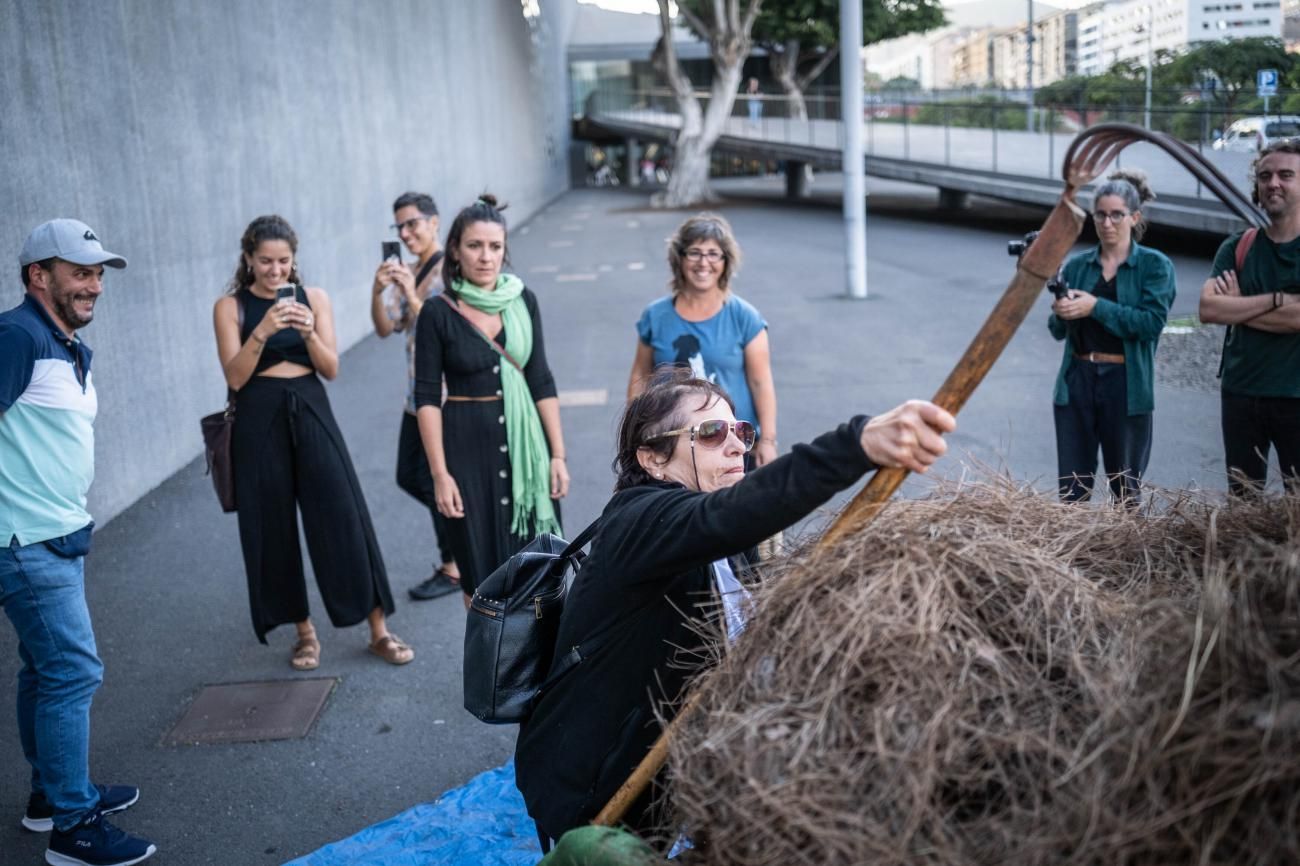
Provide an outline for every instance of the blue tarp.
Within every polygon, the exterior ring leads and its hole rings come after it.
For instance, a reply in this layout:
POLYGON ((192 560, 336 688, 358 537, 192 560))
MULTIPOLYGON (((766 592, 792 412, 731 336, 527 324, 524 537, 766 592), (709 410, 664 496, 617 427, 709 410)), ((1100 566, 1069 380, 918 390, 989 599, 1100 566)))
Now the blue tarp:
POLYGON ((462 787, 447 792, 432 803, 422 804, 290 863, 284 866, 459 866, 534 866, 542 856, 533 822, 528 818, 522 798, 516 787, 513 760, 500 767, 484 772, 462 787))

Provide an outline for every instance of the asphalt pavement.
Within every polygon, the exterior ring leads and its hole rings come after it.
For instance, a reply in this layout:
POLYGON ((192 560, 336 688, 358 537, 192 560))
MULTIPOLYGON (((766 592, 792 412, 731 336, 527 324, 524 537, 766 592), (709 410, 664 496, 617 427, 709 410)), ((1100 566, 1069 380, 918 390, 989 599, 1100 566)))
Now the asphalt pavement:
MULTIPOLYGON (((107 673, 93 710, 92 769, 96 781, 141 785, 142 800, 117 823, 158 843, 157 864, 279 864, 435 797, 510 756, 515 729, 481 724, 461 707, 460 669, 463 611, 458 597, 412 604, 404 591, 429 573, 434 552, 428 515, 392 481, 405 375, 401 338, 368 338, 346 353, 330 396, 365 490, 398 604, 390 626, 416 649, 415 662, 397 669, 367 654, 365 626, 339 630, 316 617, 323 648, 319 675, 340 680, 315 726, 304 739, 246 744, 165 747, 161 742, 203 685, 294 678, 288 664, 292 627, 275 630, 265 648, 252 635, 234 515, 222 515, 198 459, 101 529, 87 562, 87 592, 107 673)), ((792 205, 779 199, 779 178, 720 183, 729 199, 719 208, 733 223, 745 255, 734 289, 758 307, 770 324, 782 451, 857 413, 884 410, 905 399, 933 394, 1006 285, 1012 269, 1005 242, 1040 224, 1043 212, 979 200, 965 214, 939 214, 933 192, 873 181, 868 227, 869 300, 843 298, 843 226, 832 178, 818 178, 816 200, 792 205)), ((686 213, 649 210, 645 191, 623 189, 570 191, 510 234, 510 260, 540 299, 550 360, 567 404, 562 413, 573 485, 563 516, 571 534, 596 515, 611 491, 614 432, 634 348, 634 324, 643 306, 666 289, 665 241, 686 213)), ((961 416, 943 474, 993 467, 1050 491, 1055 467, 1050 396, 1061 349, 1044 327, 1050 301, 1046 294, 961 416)), ((1222 490, 1217 395, 1207 390, 1158 388, 1151 483, 1222 490)), ((10 709, 0 715, 0 858, 5 866, 40 862, 46 839, 19 829, 29 778, 10 709)), ((1175 316, 1189 315, 1218 239, 1182 235, 1152 239, 1173 251, 1181 286, 1175 316)), ((17 659, 13 630, 0 626, 0 705, 12 707, 17 659)), ((913 478, 901 495, 924 494, 928 482, 913 478)), ((324 283, 332 293, 369 290, 324 283)))

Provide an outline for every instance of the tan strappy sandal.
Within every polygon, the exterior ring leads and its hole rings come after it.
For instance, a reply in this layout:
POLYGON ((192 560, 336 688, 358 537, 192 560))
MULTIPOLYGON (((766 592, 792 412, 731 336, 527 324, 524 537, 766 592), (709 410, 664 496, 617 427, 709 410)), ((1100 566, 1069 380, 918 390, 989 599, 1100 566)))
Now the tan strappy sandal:
POLYGON ((414 657, 414 651, 399 638, 391 634, 380 638, 369 645, 369 652, 378 656, 393 665, 403 665, 412 661, 414 657))
POLYGON ((298 671, 310 671, 319 667, 321 646, 315 634, 309 637, 300 637, 294 644, 292 649, 291 666, 298 671))

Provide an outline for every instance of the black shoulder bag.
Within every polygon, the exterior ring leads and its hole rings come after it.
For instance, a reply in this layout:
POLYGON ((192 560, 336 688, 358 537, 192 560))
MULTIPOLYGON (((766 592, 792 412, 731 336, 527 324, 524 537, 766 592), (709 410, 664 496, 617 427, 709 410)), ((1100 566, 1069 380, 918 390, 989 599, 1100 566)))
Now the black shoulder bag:
POLYGON ((540 534, 498 568, 476 588, 467 616, 464 644, 463 688, 465 709, 483 721, 491 723, 516 723, 526 720, 537 697, 603 643, 603 635, 556 658, 556 638, 566 595, 586 556, 582 551, 599 529, 599 519, 586 528, 570 544, 550 533, 540 534))

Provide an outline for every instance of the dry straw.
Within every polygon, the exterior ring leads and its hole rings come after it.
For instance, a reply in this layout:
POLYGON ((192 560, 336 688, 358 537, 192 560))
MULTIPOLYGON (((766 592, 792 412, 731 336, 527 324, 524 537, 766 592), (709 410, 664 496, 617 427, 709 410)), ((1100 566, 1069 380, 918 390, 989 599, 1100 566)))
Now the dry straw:
POLYGON ((1141 512, 1063 505, 1000 480, 941 490, 926 500, 893 503, 872 525, 830 550, 794 554, 764 588, 758 612, 740 642, 697 685, 702 707, 672 747, 670 798, 676 824, 698 843, 693 860, 719 864, 1205 864, 1300 864, 1300 499, 1270 499, 1224 506, 1183 494, 1155 494, 1141 512))

